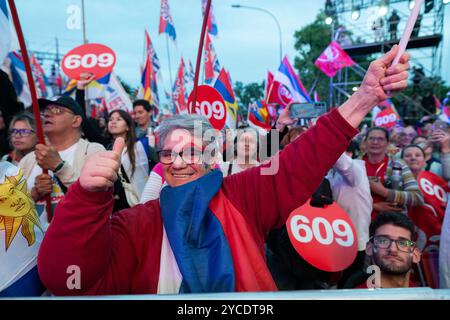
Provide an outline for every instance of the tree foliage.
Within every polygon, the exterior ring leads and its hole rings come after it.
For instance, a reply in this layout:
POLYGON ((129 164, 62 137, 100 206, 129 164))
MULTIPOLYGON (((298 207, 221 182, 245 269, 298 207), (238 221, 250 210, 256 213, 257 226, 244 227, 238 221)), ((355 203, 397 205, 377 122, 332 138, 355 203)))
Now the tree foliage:
POLYGON ((246 118, 247 114, 248 105, 253 102, 264 98, 264 81, 259 84, 254 82, 248 84, 244 84, 239 81, 235 82, 234 90, 241 114, 242 117, 246 118))

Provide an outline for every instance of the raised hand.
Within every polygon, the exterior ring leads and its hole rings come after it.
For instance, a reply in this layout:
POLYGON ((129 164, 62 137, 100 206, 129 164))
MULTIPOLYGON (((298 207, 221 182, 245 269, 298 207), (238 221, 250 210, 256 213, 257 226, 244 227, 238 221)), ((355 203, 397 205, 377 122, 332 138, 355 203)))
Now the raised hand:
POLYGON ((89 73, 84 73, 80 74, 80 80, 77 81, 77 89, 82 90, 84 90, 87 85, 95 79, 95 77, 93 74, 89 73))
POLYGON ((79 180, 82 187, 86 190, 92 192, 98 192, 105 191, 112 187, 117 179, 117 174, 121 164, 121 155, 126 143, 123 138, 120 137, 115 140, 112 150, 95 153, 89 157, 83 167, 79 180))
POLYGON ((364 118, 372 109, 376 105, 390 97, 392 93, 405 89, 407 87, 407 83, 409 64, 409 54, 405 53, 402 56, 398 64, 394 66, 390 66, 396 55, 399 48, 396 44, 388 53, 371 63, 360 87, 338 110, 345 120, 356 129, 364 118))
POLYGON ((375 104, 383 101, 389 98, 393 92, 397 92, 406 88, 407 84, 409 64, 409 54, 404 52, 398 64, 394 66, 390 66, 396 55, 399 48, 396 44, 391 50, 377 60, 371 62, 363 81, 358 91, 366 95, 376 99, 375 104))
POLYGON ((276 123, 276 127, 279 131, 283 131, 286 126, 294 124, 298 122, 298 119, 292 119, 290 115, 290 111, 292 103, 289 103, 280 113, 280 115, 276 123))
POLYGON ((445 153, 449 153, 450 151, 450 134, 447 132, 441 129, 436 129, 438 130, 434 130, 431 136, 431 141, 434 142, 438 142, 441 146, 441 152, 445 153))

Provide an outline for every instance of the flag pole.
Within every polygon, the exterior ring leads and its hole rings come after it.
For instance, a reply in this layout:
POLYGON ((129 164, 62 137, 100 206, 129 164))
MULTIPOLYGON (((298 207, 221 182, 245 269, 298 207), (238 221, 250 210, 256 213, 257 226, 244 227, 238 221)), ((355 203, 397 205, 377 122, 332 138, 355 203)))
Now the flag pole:
POLYGON ((266 104, 268 104, 268 101, 272 91, 274 84, 275 76, 274 74, 274 79, 273 79, 271 84, 267 95, 265 101, 266 104))
POLYGON ((314 81, 312 86, 311 87, 309 92, 308 94, 311 98, 311 95, 313 91, 314 90, 318 80, 318 76, 314 81))
POLYGON ((168 58, 169 75, 170 79, 170 87, 171 93, 173 96, 173 81, 171 67, 170 52, 169 47, 169 43, 168 39, 169 37, 166 33, 166 46, 168 58))
MULTIPOLYGON (((146 59, 147 48, 146 33, 145 35, 146 29, 143 30, 145 30, 144 33, 143 55, 143 65, 145 65, 146 59)), ((141 74, 142 72, 144 70, 141 70, 141 74)))
MULTIPOLYGON (((8 0, 9 5, 13 21, 17 34, 22 56, 26 72, 27 78, 29 84, 30 92, 32 100, 32 107, 36 123, 37 136, 39 144, 44 144, 45 146, 45 141, 42 127, 41 118, 37 96, 36 91, 35 83, 33 77, 27 49, 26 46, 18 15, 14 0, 8 0)), ((53 215, 50 195, 45 197, 46 202, 46 206, 47 216, 48 222, 51 222, 53 215)), ((48 174, 48 169, 43 169, 43 174, 48 174)))
MULTIPOLYGON (((275 81, 275 77, 276 73, 275 73, 271 84, 269 89, 268 94, 265 100, 265 103, 268 104, 268 100, 271 94, 275 81)), ((281 65, 283 62, 283 58, 280 62, 281 65)))
POLYGON ((212 0, 207 0, 207 3, 204 16, 203 21, 200 38, 199 48, 197 54, 197 59, 195 73, 194 82, 193 93, 192 106, 196 106, 197 92, 199 75, 201 59, 202 57, 204 41, 205 39, 206 27, 210 11, 211 3, 212 0))
MULTIPOLYGON (((87 44, 88 43, 87 39, 86 30, 85 8, 85 5, 84 0, 81 0, 82 26, 83 44, 87 44)), ((85 112, 84 116, 87 117, 90 111, 89 108, 90 110, 89 96, 88 98, 89 92, 89 84, 84 88, 85 92, 85 102, 84 100, 85 106, 85 112)))

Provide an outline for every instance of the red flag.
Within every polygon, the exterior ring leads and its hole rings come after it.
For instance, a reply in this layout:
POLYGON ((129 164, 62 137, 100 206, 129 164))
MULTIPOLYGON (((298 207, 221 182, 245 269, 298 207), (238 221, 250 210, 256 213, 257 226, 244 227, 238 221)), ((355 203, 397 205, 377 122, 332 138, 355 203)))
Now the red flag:
POLYGON ((34 54, 31 54, 30 60, 33 74, 37 83, 38 87, 38 97, 47 97, 47 90, 45 80, 45 74, 43 69, 36 58, 35 58, 34 54))
POLYGON ((290 92, 284 85, 277 81, 272 81, 271 85, 267 88, 268 92, 266 92, 266 100, 268 104, 277 104, 283 107, 286 107, 293 99, 292 95, 290 92))
POLYGON ((213 47, 211 39, 208 33, 206 34, 205 49, 205 82, 210 82, 216 77, 216 73, 220 73, 220 67, 214 47, 213 47))
POLYGON ((186 114, 189 112, 187 107, 186 96, 186 92, 184 80, 185 66, 183 58, 181 58, 181 60, 174 86, 173 90, 173 94, 172 98, 174 103, 176 107, 176 113, 179 114, 186 114))
POLYGON ((316 61, 315 64, 320 70, 330 77, 334 77, 338 70, 342 69, 341 68, 354 65, 355 63, 340 46, 337 42, 333 41, 330 44, 319 57, 316 61))

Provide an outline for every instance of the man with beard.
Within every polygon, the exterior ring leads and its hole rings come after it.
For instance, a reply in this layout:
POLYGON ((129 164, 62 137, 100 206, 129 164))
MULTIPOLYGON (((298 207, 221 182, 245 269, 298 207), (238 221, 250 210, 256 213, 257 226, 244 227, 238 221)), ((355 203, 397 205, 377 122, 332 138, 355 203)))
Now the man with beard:
MULTIPOLYGON (((381 273, 379 285, 383 288, 393 288, 410 287, 415 286, 411 279, 411 274, 413 263, 418 264, 421 258, 421 253, 412 239, 414 232, 414 225, 410 219, 405 215, 396 213, 381 213, 372 222, 369 229, 370 235, 370 239, 366 247, 366 253, 371 259, 371 264, 379 267, 381 273)), ((367 288, 367 282, 360 284, 357 288, 367 288)))

